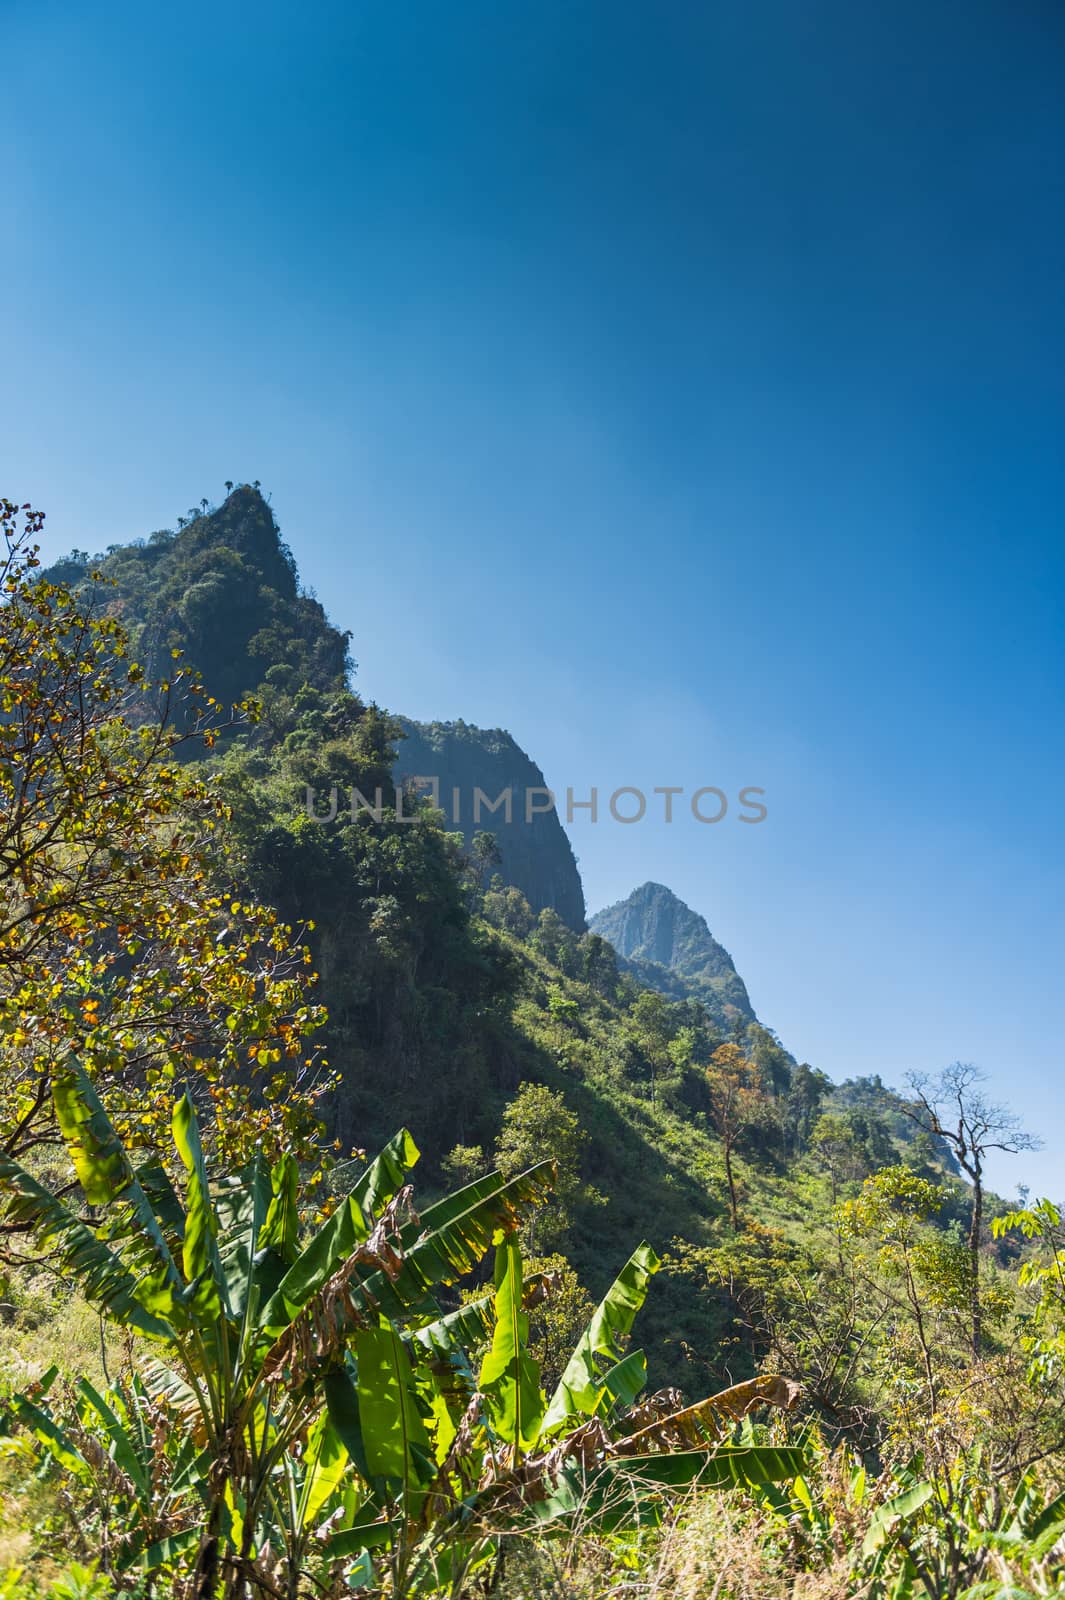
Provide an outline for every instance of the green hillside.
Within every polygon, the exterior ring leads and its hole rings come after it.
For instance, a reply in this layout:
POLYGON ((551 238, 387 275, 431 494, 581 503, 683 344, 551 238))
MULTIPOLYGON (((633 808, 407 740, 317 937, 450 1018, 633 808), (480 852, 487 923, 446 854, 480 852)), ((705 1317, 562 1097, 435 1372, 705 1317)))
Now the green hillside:
MULTIPOLYGON (((202 756, 232 811, 229 833, 246 889, 298 926, 309 922, 320 998, 327 1008, 326 1048, 341 1081, 328 1106, 329 1131, 346 1147, 380 1148, 399 1124, 409 1125, 437 1182, 455 1146, 490 1156, 507 1111, 524 1083, 548 1085, 576 1113, 588 1139, 580 1155, 581 1177, 598 1192, 594 1203, 577 1199, 565 1236, 573 1261, 593 1294, 641 1236, 684 1263, 646 1313, 656 1378, 685 1384, 691 1360, 706 1361, 737 1309, 698 1253, 726 1245, 731 1234, 723 1162, 707 1077, 716 1049, 738 1041, 755 1077, 735 1155, 743 1214, 758 1221, 765 1249, 828 1249, 832 1200, 903 1155, 931 1173, 947 1171, 949 1154, 916 1132, 879 1082, 834 1087, 756 1021, 741 977, 702 919, 662 885, 646 885, 582 932, 571 879, 556 880, 565 917, 550 902, 554 859, 576 872, 556 817, 544 851, 542 910, 529 904, 539 870, 500 826, 497 853, 480 851, 426 802, 415 825, 395 819, 393 773, 405 766, 404 733, 417 740, 416 761, 442 761, 462 783, 517 781, 541 774, 507 736, 465 727, 415 727, 363 703, 350 687, 349 640, 300 589, 295 563, 259 491, 240 485, 217 511, 205 511, 178 530, 92 559, 77 554, 50 575, 78 581, 96 564, 113 586, 111 602, 145 653, 180 647, 216 691, 262 698, 263 720, 202 756), (370 797, 382 790, 381 821, 344 803, 354 789, 370 797), (333 787, 343 799, 329 821, 327 800, 333 787)), ((753 1370, 757 1342, 749 1331, 729 1370, 753 1370)), ((966 1202, 960 1189, 948 1214, 963 1220, 966 1202)))
POLYGON ((460 782, 532 781, 540 771, 508 735, 452 724, 413 728, 352 689, 348 641, 307 594, 262 495, 243 486, 172 533, 37 572, 8 503, 0 885, 0 1489, 0 1596, 244 1600, 493 1594, 514 1600, 706 1594, 729 1562, 729 1596, 951 1600, 1049 1595, 1062 1577, 1065 1311, 1061 1214, 1049 1201, 1013 1210, 987 1189, 982 1162, 989 1148, 1024 1148, 1026 1135, 963 1065, 903 1096, 873 1077, 833 1084, 756 1018, 740 974, 701 916, 666 886, 649 883, 585 927, 579 881, 559 824, 540 829, 544 860, 497 827, 454 829, 444 811, 402 787, 404 733, 460 782), (167 675, 147 685, 137 654, 167 675))

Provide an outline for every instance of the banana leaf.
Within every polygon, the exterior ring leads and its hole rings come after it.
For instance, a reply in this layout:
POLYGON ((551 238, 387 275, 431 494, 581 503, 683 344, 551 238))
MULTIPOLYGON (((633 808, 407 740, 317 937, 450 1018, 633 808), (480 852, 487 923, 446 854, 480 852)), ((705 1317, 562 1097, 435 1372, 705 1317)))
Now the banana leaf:
POLYGON ((110 1457, 129 1480, 146 1505, 150 1502, 152 1494, 149 1468, 139 1454, 131 1436, 110 1405, 87 1379, 81 1378, 77 1385, 77 1390, 87 1410, 95 1414, 102 1425, 108 1439, 110 1457))
POLYGON ((874 1513, 861 1548, 861 1558, 866 1559, 875 1554, 884 1546, 900 1522, 907 1521, 931 1499, 935 1491, 932 1482, 923 1482, 886 1502, 874 1513))
MULTIPOLYGON (((634 1252, 597 1308, 570 1358, 548 1406, 542 1427, 545 1435, 555 1431, 577 1416, 593 1416, 603 1407, 604 1386, 597 1360, 618 1364, 621 1354, 621 1340, 630 1332, 635 1316, 644 1303, 652 1275, 659 1269, 659 1258, 648 1244, 642 1243, 634 1252)), ((625 1387, 635 1368, 631 1368, 621 1376, 625 1387)))
POLYGON ((658 1525, 668 1508, 671 1494, 692 1489, 728 1489, 755 1486, 796 1477, 806 1465, 805 1451, 797 1447, 755 1446, 723 1446, 719 1448, 611 1459, 588 1471, 577 1460, 563 1466, 557 1490, 544 1501, 534 1502, 526 1509, 537 1527, 548 1533, 563 1533, 574 1519, 605 1532, 631 1527, 658 1525))
POLYGON ((271 1199, 256 1242, 259 1249, 273 1249, 283 1260, 290 1261, 295 1257, 299 1233, 298 1188, 299 1180, 298 1164, 291 1153, 284 1153, 274 1167, 271 1174, 271 1199))
POLYGON ((350 1195, 362 1212, 369 1228, 379 1212, 405 1184, 408 1174, 420 1158, 420 1152, 408 1130, 402 1127, 385 1146, 353 1187, 350 1195))
POLYGON ((553 1162, 547 1160, 508 1180, 494 1172, 424 1211, 417 1226, 410 1225, 400 1233, 403 1258, 396 1280, 380 1269, 362 1281, 363 1301, 377 1304, 384 1313, 396 1320, 404 1319, 413 1310, 429 1305, 429 1291, 437 1285, 454 1283, 474 1266, 489 1249, 497 1232, 514 1229, 525 1214, 544 1198, 556 1170, 553 1162))
POLYGON ((366 1225, 358 1204, 349 1196, 321 1227, 285 1273, 259 1315, 258 1325, 263 1334, 274 1335, 281 1333, 367 1237, 366 1225))
POLYGON ((404 1335, 405 1342, 419 1344, 428 1352, 440 1355, 449 1355, 457 1349, 464 1351, 468 1346, 477 1346, 490 1336, 493 1326, 493 1296, 489 1295, 472 1301, 423 1325, 407 1330, 404 1335))
POLYGON ((306 1474, 301 1494, 298 1516, 299 1527, 303 1527, 311 1522, 339 1485, 349 1461, 348 1451, 340 1439, 327 1411, 322 1411, 310 1429, 304 1459, 306 1474))
POLYGON ((22 1395, 14 1395, 8 1402, 11 1411, 21 1425, 53 1456, 57 1463, 72 1473, 79 1474, 87 1470, 88 1464, 85 1458, 49 1414, 22 1395))
POLYGON ((56 1074, 53 1084, 53 1099, 59 1124, 88 1204, 106 1206, 120 1203, 126 1210, 134 1268, 142 1271, 138 1297, 150 1312, 184 1321, 182 1295, 185 1286, 175 1264, 157 1218, 86 1072, 74 1058, 70 1058, 65 1069, 56 1074))
POLYGON ((226 1282, 217 1242, 218 1219, 213 1206, 197 1120, 187 1090, 173 1108, 171 1127, 175 1146, 186 1172, 186 1219, 182 1249, 182 1264, 188 1287, 184 1298, 198 1320, 215 1318, 221 1314, 231 1315, 226 1282))
POLYGON ((170 1322, 158 1313, 157 1297, 152 1293, 152 1285, 134 1275, 118 1253, 12 1158, 0 1154, 0 1190, 4 1191, 5 1214, 12 1220, 29 1227, 40 1242, 56 1251, 60 1261, 88 1301, 117 1323, 158 1339, 173 1339, 174 1329, 170 1322))
POLYGON ((483 1360, 479 1380, 499 1439, 511 1448, 511 1465, 516 1464, 521 1453, 530 1449, 539 1438, 544 1412, 544 1396, 539 1384, 539 1369, 528 1353, 528 1319, 522 1308, 522 1263, 519 1243, 513 1235, 508 1235, 497 1245, 495 1268, 495 1322, 492 1343, 483 1360))
POLYGON ((434 1473, 429 1441, 414 1395, 412 1370, 407 1352, 397 1329, 384 1318, 379 1326, 360 1330, 357 1340, 357 1396, 362 1439, 370 1477, 402 1480, 406 1492, 416 1479, 427 1483, 434 1473))

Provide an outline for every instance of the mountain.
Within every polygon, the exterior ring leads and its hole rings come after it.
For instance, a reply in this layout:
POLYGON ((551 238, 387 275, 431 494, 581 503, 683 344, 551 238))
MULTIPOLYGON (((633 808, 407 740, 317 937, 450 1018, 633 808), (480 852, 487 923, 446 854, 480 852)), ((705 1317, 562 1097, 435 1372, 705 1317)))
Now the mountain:
POLYGON ((728 1027, 741 1019, 756 1020, 748 994, 728 952, 712 935, 704 918, 689 907, 664 885, 648 881, 623 900, 593 915, 588 928, 612 944, 625 965, 641 982, 673 998, 689 997, 702 1000, 716 1020, 728 1027))
MULTIPOLYGON (((282 537, 272 510, 256 486, 240 484, 218 508, 193 507, 175 531, 163 530, 92 557, 78 550, 48 570, 52 582, 78 583, 99 569, 108 581, 109 604, 130 631, 133 655, 152 677, 166 676, 174 648, 200 672, 209 691, 225 705, 253 696, 264 704, 265 717, 256 734, 258 744, 276 744, 294 734, 312 691, 324 697, 314 729, 324 735, 328 718, 346 699, 350 721, 362 715, 361 703, 350 692, 350 634, 333 626, 318 599, 302 590, 294 556, 282 537)), ((438 778, 447 828, 471 843, 476 831, 495 833, 501 855, 495 869, 525 896, 534 913, 552 908, 573 931, 585 930, 585 902, 573 850, 555 812, 538 812, 525 821, 525 793, 545 787, 542 771, 505 731, 479 729, 461 721, 425 724, 392 717, 391 730, 400 749, 394 777, 428 776, 438 778), (506 789, 512 790, 512 821, 486 807, 506 789), (477 788, 485 795, 479 822, 472 813, 477 788), (458 819, 453 816, 453 790, 461 794, 458 819)))
POLYGON ((420 723, 402 720, 404 736, 395 768, 397 780, 417 776, 436 780, 446 827, 461 832, 468 845, 479 830, 494 833, 501 853, 497 868, 506 883, 519 889, 534 912, 553 909, 572 930, 584 932, 586 903, 572 847, 555 811, 534 810, 527 820, 526 798, 530 791, 544 791, 532 801, 534 807, 541 805, 547 787, 541 770, 505 730, 483 730, 463 722, 420 723), (493 813, 487 810, 501 795, 509 796, 510 820, 506 818, 507 799, 493 813))
POLYGON ((111 589, 111 606, 130 632, 134 656, 152 677, 167 674, 172 650, 179 647, 219 701, 227 705, 252 694, 294 692, 306 684, 323 691, 344 689, 351 665, 348 650, 350 635, 332 627, 317 599, 301 590, 295 560, 281 536, 271 509, 257 488, 239 484, 218 508, 179 522, 178 531, 162 530, 126 545, 110 545, 106 553, 92 557, 79 550, 49 570, 51 580, 76 584, 92 570, 102 571, 111 589))
MULTIPOLYGON (((734 1151, 742 1211, 783 1251, 800 1238, 835 1258, 830 1206, 867 1174, 904 1155, 942 1174, 942 1151, 920 1149, 898 1099, 877 1082, 858 1079, 834 1090, 822 1074, 794 1059, 756 1019, 742 979, 703 919, 665 886, 649 882, 584 925, 584 900, 573 852, 553 811, 525 823, 525 790, 544 788, 542 772, 507 732, 454 723, 412 723, 365 705, 352 688, 348 639, 305 591, 269 506, 254 487, 240 486, 218 509, 93 559, 78 551, 48 575, 76 585, 98 568, 111 583, 106 599, 132 632, 134 655, 158 671, 179 646, 220 700, 253 693, 264 703, 262 721, 199 753, 231 808, 227 836, 235 891, 267 902, 307 936, 329 1020, 322 1039, 340 1084, 322 1110, 342 1147, 378 1148, 402 1124, 421 1148, 430 1187, 458 1162, 474 1176, 488 1163, 503 1120, 525 1083, 547 1087, 565 1103, 587 1135, 580 1175, 595 1187, 574 1205, 569 1254, 595 1298, 606 1292, 611 1268, 644 1236, 674 1265, 645 1315, 655 1385, 682 1380, 690 1361, 717 1347, 734 1311, 709 1267, 734 1236, 708 1072, 722 1043, 738 1043, 758 1071, 754 1110, 734 1151), (413 824, 396 815, 392 776, 436 777, 444 810, 421 809, 413 824), (472 818, 477 787, 492 801, 512 787, 512 823, 499 811, 472 818), (352 789, 371 796, 379 786, 385 798, 379 819, 345 804, 352 789), (468 848, 478 830, 497 835, 499 862, 468 848), (330 816, 326 800, 333 788, 346 797, 330 816), (497 867, 513 887, 501 893, 491 879, 497 867), (312 816, 304 803, 308 787, 320 797, 312 816)), ((956 1184, 944 1220, 965 1223, 966 1193, 956 1184)), ((388 592, 363 604, 393 608, 403 600, 401 571, 388 592)), ((729 1354, 728 1375, 753 1370, 754 1351, 729 1354)))

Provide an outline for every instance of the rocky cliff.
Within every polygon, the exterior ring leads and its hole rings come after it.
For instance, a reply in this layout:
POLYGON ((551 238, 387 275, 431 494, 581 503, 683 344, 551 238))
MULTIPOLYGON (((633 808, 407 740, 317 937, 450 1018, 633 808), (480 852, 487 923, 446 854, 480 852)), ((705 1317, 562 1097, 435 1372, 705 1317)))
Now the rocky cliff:
POLYGON ((595 914, 589 921, 590 930, 607 939, 633 973, 643 982, 675 998, 688 995, 701 999, 722 1022, 730 1023, 737 1018, 755 1019, 745 985, 726 949, 713 937, 705 920, 664 886, 650 881, 633 891, 626 899, 595 914))
POLYGON ((585 931, 584 895, 573 850, 556 812, 535 809, 545 803, 546 787, 543 772, 506 731, 479 729, 460 720, 447 723, 403 722, 405 732, 395 770, 398 778, 435 779, 437 796, 451 830, 461 831, 469 844, 477 831, 494 833, 501 855, 498 870, 506 882, 520 889, 535 912, 551 907, 575 931, 585 931), (510 821, 506 818, 507 799, 492 812, 487 808, 509 793, 510 821), (527 797, 533 793, 532 816, 527 814, 527 797))
POLYGON ((199 514, 178 518, 178 531, 162 530, 126 545, 113 545, 96 557, 77 551, 49 571, 52 580, 76 583, 96 568, 108 579, 110 603, 130 632, 134 656, 152 677, 169 673, 172 649, 181 649, 187 662, 199 669, 210 692, 224 704, 270 692, 295 692, 305 684, 326 692, 344 688, 349 674, 348 634, 333 627, 316 598, 301 591, 295 559, 282 539, 271 508, 256 487, 239 484, 215 510, 202 501, 199 514))

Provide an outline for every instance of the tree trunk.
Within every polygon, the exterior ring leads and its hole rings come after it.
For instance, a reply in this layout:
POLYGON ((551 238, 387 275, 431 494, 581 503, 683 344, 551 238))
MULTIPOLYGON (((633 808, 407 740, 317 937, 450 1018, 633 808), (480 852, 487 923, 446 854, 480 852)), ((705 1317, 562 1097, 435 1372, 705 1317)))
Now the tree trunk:
POLYGON ((203 1529, 189 1588, 189 1600, 216 1600, 220 1576, 220 1532, 222 1517, 222 1505, 220 1500, 214 1500, 203 1529))
POLYGON ((729 1195, 731 1223, 734 1232, 738 1231, 738 1207, 736 1189, 732 1165, 731 1143, 727 1139, 724 1144, 724 1152, 727 1183, 729 1195))
POLYGON ((907 1292, 914 1315, 919 1344, 921 1349, 929 1398, 929 1418, 934 1417, 937 1404, 937 1395, 935 1379, 930 1350, 926 1333, 920 1297, 910 1269, 907 1255, 906 1273, 907 1292))
POLYGON ((982 1310, 980 1300, 979 1265, 979 1251, 982 1226, 983 1197, 981 1172, 977 1165, 973 1178, 973 1208, 968 1241, 970 1261, 970 1301, 972 1350, 975 1357, 980 1354, 982 1339, 982 1310))

